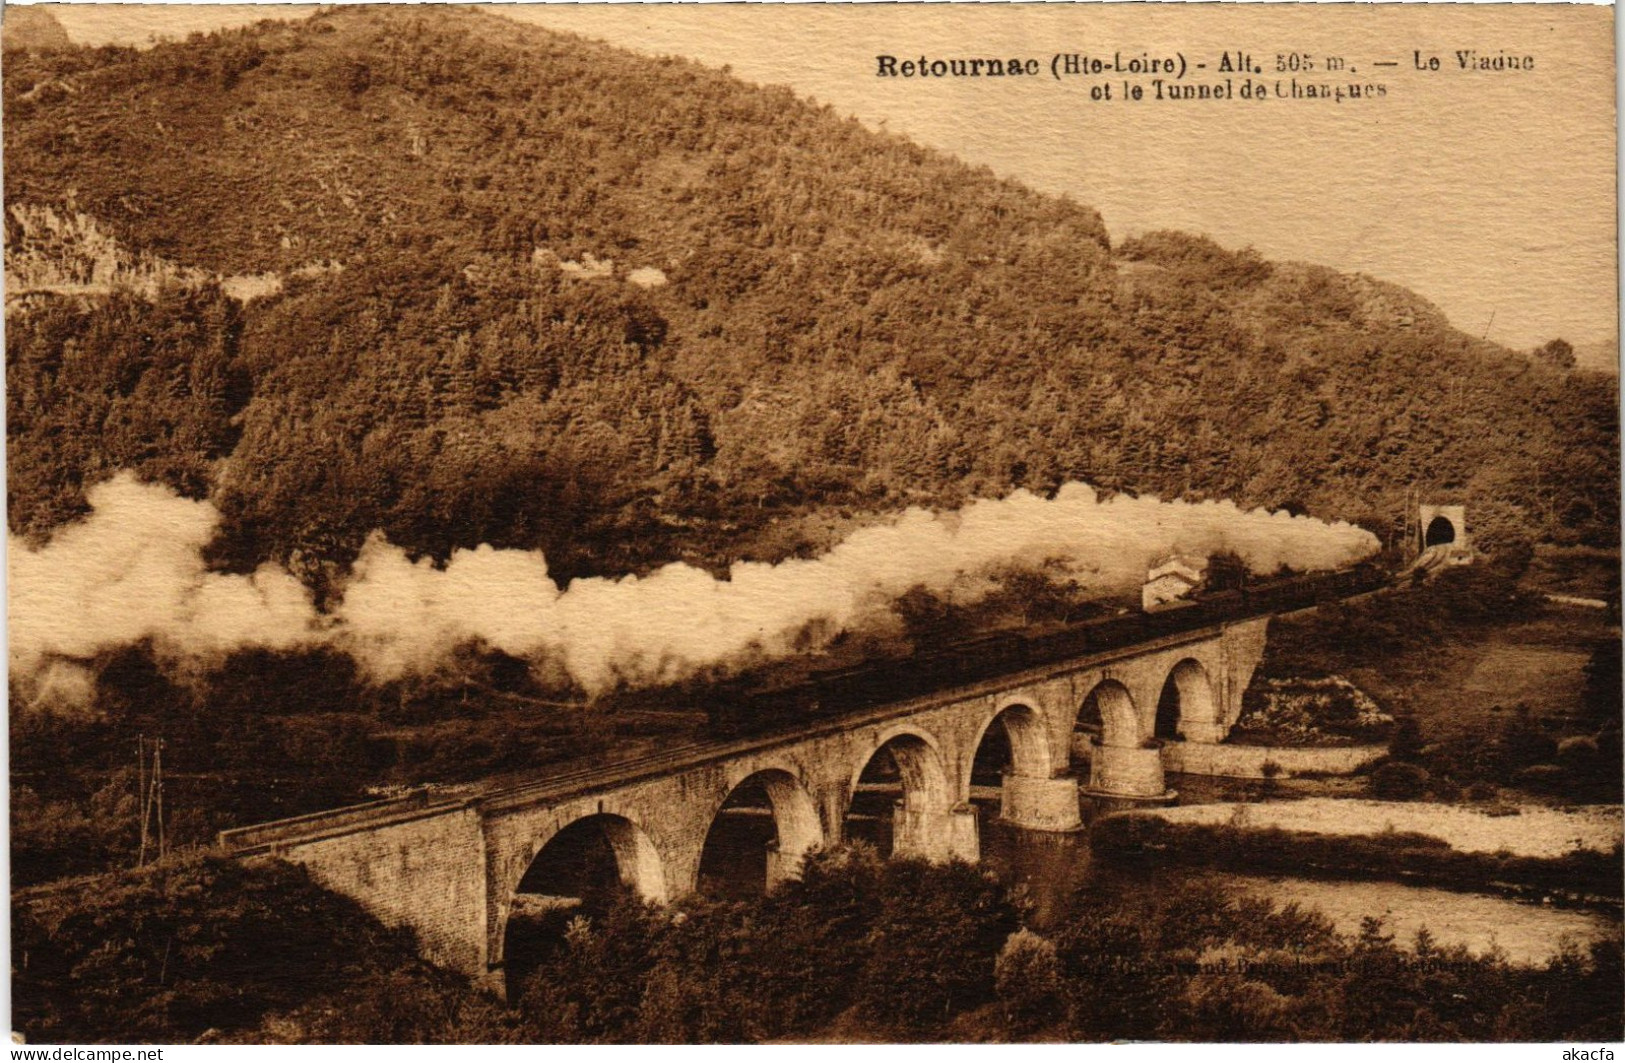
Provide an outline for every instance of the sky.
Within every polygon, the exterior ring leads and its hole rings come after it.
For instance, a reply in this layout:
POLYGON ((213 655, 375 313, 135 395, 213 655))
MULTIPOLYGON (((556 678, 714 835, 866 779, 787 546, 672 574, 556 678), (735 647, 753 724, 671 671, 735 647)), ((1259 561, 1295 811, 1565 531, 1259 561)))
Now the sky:
MULTIPOLYGON (((644 52, 685 56, 760 84, 782 84, 863 121, 1100 211, 1113 240, 1164 227, 1206 233, 1224 246, 1365 273, 1411 288, 1440 307, 1457 327, 1522 350, 1558 336, 1587 346, 1617 337, 1616 168, 1612 8, 1562 5, 1102 5, 540 4, 496 7, 508 16, 644 52), (1046 74, 1051 55, 1071 52, 1102 58, 1179 54, 1215 69, 1223 53, 1245 52, 1264 72, 1256 80, 1290 91, 1291 73, 1276 74, 1276 56, 1341 57, 1345 74, 1300 74, 1299 82, 1382 82, 1386 95, 1368 100, 1166 101, 1091 101, 1090 87, 1124 80, 1113 76, 1056 81, 1046 74), (905 79, 876 77, 876 57, 1037 56, 1046 75, 1030 79, 905 79), (1461 72, 1454 53, 1469 49, 1488 55, 1533 56, 1534 70, 1461 72), (1415 69, 1417 53, 1442 60, 1438 72, 1415 69)), ((75 41, 121 43, 251 21, 273 6, 118 7, 60 5, 53 8, 75 41)))

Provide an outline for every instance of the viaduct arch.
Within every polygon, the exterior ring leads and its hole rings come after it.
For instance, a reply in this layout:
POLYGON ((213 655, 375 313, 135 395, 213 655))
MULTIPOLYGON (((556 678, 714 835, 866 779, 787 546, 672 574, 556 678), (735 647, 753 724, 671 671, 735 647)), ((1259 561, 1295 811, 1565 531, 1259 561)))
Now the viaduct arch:
MULTIPOLYGON (((639 897, 652 903, 665 903, 669 898, 664 865, 646 830, 623 815, 595 813, 574 820, 554 831, 536 845, 534 852, 510 888, 509 893, 518 893, 526 879, 549 870, 546 866, 550 853, 557 857, 562 848, 590 848, 594 833, 600 835, 610 852, 619 882, 639 897)), ((544 881, 558 881, 558 877, 544 876, 544 881)))
POLYGON ((890 728, 880 735, 869 754, 859 757, 848 788, 847 807, 849 811, 858 798, 863 777, 877 761, 889 755, 900 778, 902 797, 893 805, 890 855, 902 857, 915 856, 941 862, 955 857, 975 859, 977 840, 974 812, 967 804, 968 786, 957 785, 944 762, 941 741, 925 729, 909 725, 890 728))
POLYGON ((785 768, 769 767, 757 771, 733 785, 713 814, 701 855, 701 871, 703 875, 706 858, 716 850, 719 857, 727 856, 725 840, 718 837, 719 830, 725 830, 730 811, 749 807, 743 803, 759 794, 766 807, 769 837, 760 839, 763 848, 761 889, 770 892, 784 881, 797 876, 802 859, 810 851, 824 844, 824 828, 813 798, 800 778, 785 768))
POLYGON ((1064 831, 1080 827, 1080 793, 1116 800, 1157 798, 1165 792, 1160 744, 1218 742, 1239 717, 1241 696, 1262 656, 1267 618, 1254 618, 1178 634, 1037 667, 835 720, 816 721, 798 733, 716 743, 451 800, 422 791, 400 798, 221 833, 221 847, 241 857, 274 856, 305 864, 319 883, 355 898, 387 924, 410 926, 430 959, 501 987, 507 924, 520 885, 550 843, 579 822, 603 831, 621 881, 654 903, 675 900, 697 891, 706 839, 733 795, 746 786, 763 790, 774 826, 766 860, 768 889, 796 876, 807 851, 847 840, 847 818, 870 763, 888 757, 895 766, 895 800, 890 811, 894 852, 938 861, 979 859, 980 843, 970 788, 977 750, 1001 730, 1010 747, 1009 765, 1000 775, 1000 818, 1026 830, 1064 831), (1173 735, 1158 735, 1158 708, 1166 693, 1177 705, 1173 735), (1079 730, 1086 702, 1100 707, 1099 733, 1079 730), (1086 781, 1071 769, 1084 756, 1090 761, 1086 781))

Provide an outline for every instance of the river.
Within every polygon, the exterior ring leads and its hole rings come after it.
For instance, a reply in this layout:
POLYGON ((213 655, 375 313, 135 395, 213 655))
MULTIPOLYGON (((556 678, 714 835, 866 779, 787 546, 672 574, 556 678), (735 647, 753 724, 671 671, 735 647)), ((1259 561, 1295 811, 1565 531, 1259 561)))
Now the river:
MULTIPOLYGON (((1542 963, 1559 952, 1565 935, 1580 944, 1622 933, 1619 914, 1555 907, 1486 894, 1469 893, 1381 881, 1355 881, 1256 876, 1219 872, 1202 872, 1235 887, 1276 901, 1321 910, 1343 934, 1357 934, 1365 916, 1383 917, 1385 933, 1393 934, 1397 942, 1408 945, 1424 925, 1440 946, 1462 944, 1478 955, 1498 946, 1513 963, 1542 963)), ((993 819, 994 808, 980 805, 983 861, 1007 881, 1023 884, 1034 907, 1032 920, 1039 929, 1064 917, 1072 891, 1092 876, 1115 873, 1109 868, 1095 866, 1085 832, 1049 835, 1012 828, 993 819)))
MULTIPOLYGON (((1579 945, 1622 932, 1618 914, 1560 908, 1499 897, 1378 881, 1331 881, 1202 871, 1205 875, 1277 902, 1321 910, 1343 934, 1356 934, 1365 916, 1380 916, 1398 944, 1409 945, 1424 925, 1440 947, 1461 944, 1478 955, 1499 947, 1510 962, 1539 964, 1559 953, 1566 937, 1579 945)), ((1016 829, 997 820, 997 800, 977 800, 983 864, 1022 892, 1033 927, 1042 932, 1064 921, 1077 888, 1093 879, 1123 873, 1094 859, 1086 832, 1048 833, 1016 829)), ((725 809, 713 827, 701 868, 701 891, 710 897, 736 899, 759 893, 765 881, 766 852, 775 830, 763 793, 758 801, 725 809)), ((560 847, 551 874, 527 880, 526 891, 557 896, 591 895, 613 885, 614 857, 603 840, 584 834, 582 844, 560 847)), ((890 850, 890 809, 897 796, 893 787, 866 786, 856 799, 846 825, 848 836, 890 850)), ((523 949, 509 951, 513 969, 529 965, 515 952, 529 951, 563 927, 559 912, 540 918, 551 904, 534 895, 524 900, 532 915, 517 917, 509 930, 528 940, 523 949)), ((1173 868, 1155 871, 1137 887, 1151 889, 1196 872, 1173 868)))

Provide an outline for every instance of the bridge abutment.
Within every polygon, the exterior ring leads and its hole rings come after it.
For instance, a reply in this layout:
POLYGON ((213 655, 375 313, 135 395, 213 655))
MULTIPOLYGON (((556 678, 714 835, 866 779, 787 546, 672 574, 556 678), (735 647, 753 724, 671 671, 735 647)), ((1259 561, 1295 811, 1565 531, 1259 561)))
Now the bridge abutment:
POLYGON ((1021 829, 1057 832, 1071 831, 1081 828, 1078 780, 1069 776, 1051 778, 1006 774, 1002 777, 1000 819, 1021 829))

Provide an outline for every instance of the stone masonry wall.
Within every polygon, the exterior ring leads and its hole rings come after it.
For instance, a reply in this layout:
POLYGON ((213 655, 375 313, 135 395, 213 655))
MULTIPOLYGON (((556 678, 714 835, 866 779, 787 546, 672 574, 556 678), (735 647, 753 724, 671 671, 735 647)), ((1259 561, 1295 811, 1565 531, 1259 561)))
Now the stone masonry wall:
POLYGON ((454 807, 273 849, 269 854, 307 867, 316 883, 353 898, 386 925, 408 927, 416 932, 422 953, 432 961, 470 974, 482 971, 485 963, 485 865, 479 813, 475 808, 454 807))
POLYGON ((1368 746, 1313 748, 1169 743, 1161 750, 1163 767, 1166 772, 1237 778, 1264 778, 1264 764, 1274 762, 1281 770, 1281 778, 1306 773, 1348 774, 1386 755, 1386 746, 1368 746))

